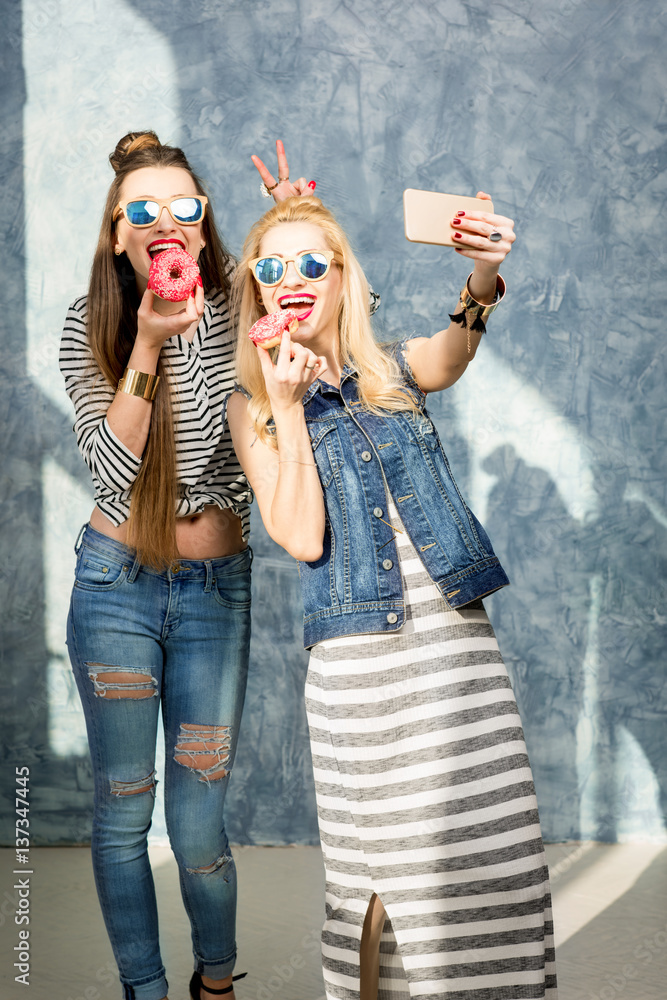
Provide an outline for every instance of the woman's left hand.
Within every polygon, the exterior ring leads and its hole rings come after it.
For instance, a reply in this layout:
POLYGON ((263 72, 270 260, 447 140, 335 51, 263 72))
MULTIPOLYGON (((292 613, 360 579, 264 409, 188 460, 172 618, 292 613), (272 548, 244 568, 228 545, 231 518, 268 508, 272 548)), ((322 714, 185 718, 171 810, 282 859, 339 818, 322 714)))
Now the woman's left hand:
MULTIPOLYGON (((455 243, 460 242, 461 246, 455 247, 459 255, 475 260, 475 270, 487 272, 493 270, 496 274, 503 261, 510 252, 516 237, 514 231, 514 221, 504 216, 478 211, 473 212, 467 211, 452 221, 455 243), (488 238, 495 233, 500 233, 500 240, 494 241, 488 238)), ((490 195, 479 191, 475 197, 485 200, 491 200, 490 195)))
POLYGON ((262 179, 263 187, 270 192, 272 196, 277 203, 294 196, 313 195, 316 184, 314 180, 309 182, 303 176, 294 181, 290 181, 288 163, 282 141, 277 139, 276 145, 278 164, 278 178, 274 177, 260 158, 253 154, 251 158, 262 179))

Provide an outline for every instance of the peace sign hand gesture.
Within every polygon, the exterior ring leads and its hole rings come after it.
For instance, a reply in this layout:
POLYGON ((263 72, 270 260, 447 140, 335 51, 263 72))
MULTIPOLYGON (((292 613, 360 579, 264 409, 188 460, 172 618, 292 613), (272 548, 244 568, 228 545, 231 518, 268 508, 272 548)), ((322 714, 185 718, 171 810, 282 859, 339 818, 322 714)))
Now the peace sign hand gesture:
POLYGON ((271 194, 277 203, 294 196, 312 195, 316 185, 315 181, 307 182, 304 176, 295 181, 290 181, 288 163, 282 141, 276 139, 276 146, 278 165, 278 179, 274 177, 260 158, 253 154, 251 158, 262 179, 261 191, 264 196, 271 194))

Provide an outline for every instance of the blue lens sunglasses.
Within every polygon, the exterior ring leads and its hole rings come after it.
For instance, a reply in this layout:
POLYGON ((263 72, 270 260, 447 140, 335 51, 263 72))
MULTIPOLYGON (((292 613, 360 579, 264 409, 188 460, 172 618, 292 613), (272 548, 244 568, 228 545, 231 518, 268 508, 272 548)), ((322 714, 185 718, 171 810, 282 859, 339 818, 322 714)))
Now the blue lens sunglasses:
POLYGON ((301 277, 310 282, 322 280, 328 273, 335 256, 334 251, 330 250, 322 251, 308 251, 289 258, 285 258, 277 256, 263 256, 250 261, 248 266, 257 282, 262 285, 269 287, 279 284, 283 279, 289 263, 293 262, 297 271, 301 277))
POLYGON ((167 208, 174 222, 180 225, 194 225, 200 223, 205 216, 208 199, 204 196, 183 196, 165 200, 144 198, 130 201, 120 201, 114 210, 112 221, 116 220, 121 213, 132 228, 146 228, 155 224, 162 212, 163 208, 167 208))

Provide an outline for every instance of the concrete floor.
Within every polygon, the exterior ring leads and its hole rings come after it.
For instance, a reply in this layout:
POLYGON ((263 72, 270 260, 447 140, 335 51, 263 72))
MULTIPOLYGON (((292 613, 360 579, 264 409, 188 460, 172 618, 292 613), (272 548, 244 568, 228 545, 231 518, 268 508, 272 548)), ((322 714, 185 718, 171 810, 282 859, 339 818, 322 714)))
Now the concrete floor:
MULTIPOLYGON (((547 845, 555 909, 560 1000, 667 1000, 667 847, 653 844, 606 845, 588 844, 547 845)), ((32 848, 30 856, 30 941, 31 963, 29 988, 15 982, 13 965, 20 926, 15 925, 14 851, 0 850, 2 880, 0 887, 0 990, 3 1000, 120 1000, 120 988, 94 890, 89 849, 80 848, 32 848)), ((239 872, 239 969, 250 973, 237 989, 238 1000, 323 1000, 324 993, 319 964, 319 936, 323 906, 322 860, 318 848, 236 848, 234 852, 239 872)), ((152 847, 151 852, 159 901, 163 954, 170 982, 170 1000, 186 1000, 191 966, 188 924, 181 904, 176 867, 168 847, 152 847)))

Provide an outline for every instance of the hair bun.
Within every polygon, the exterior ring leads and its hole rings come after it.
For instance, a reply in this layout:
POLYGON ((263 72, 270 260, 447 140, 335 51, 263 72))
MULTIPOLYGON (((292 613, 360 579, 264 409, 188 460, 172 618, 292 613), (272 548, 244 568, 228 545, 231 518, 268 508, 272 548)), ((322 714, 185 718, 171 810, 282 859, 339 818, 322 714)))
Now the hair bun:
POLYGON ((151 147, 160 147, 161 143, 156 133, 151 130, 140 132, 130 132, 120 139, 116 146, 114 151, 110 154, 109 160, 116 174, 121 168, 126 157, 139 150, 151 147))

